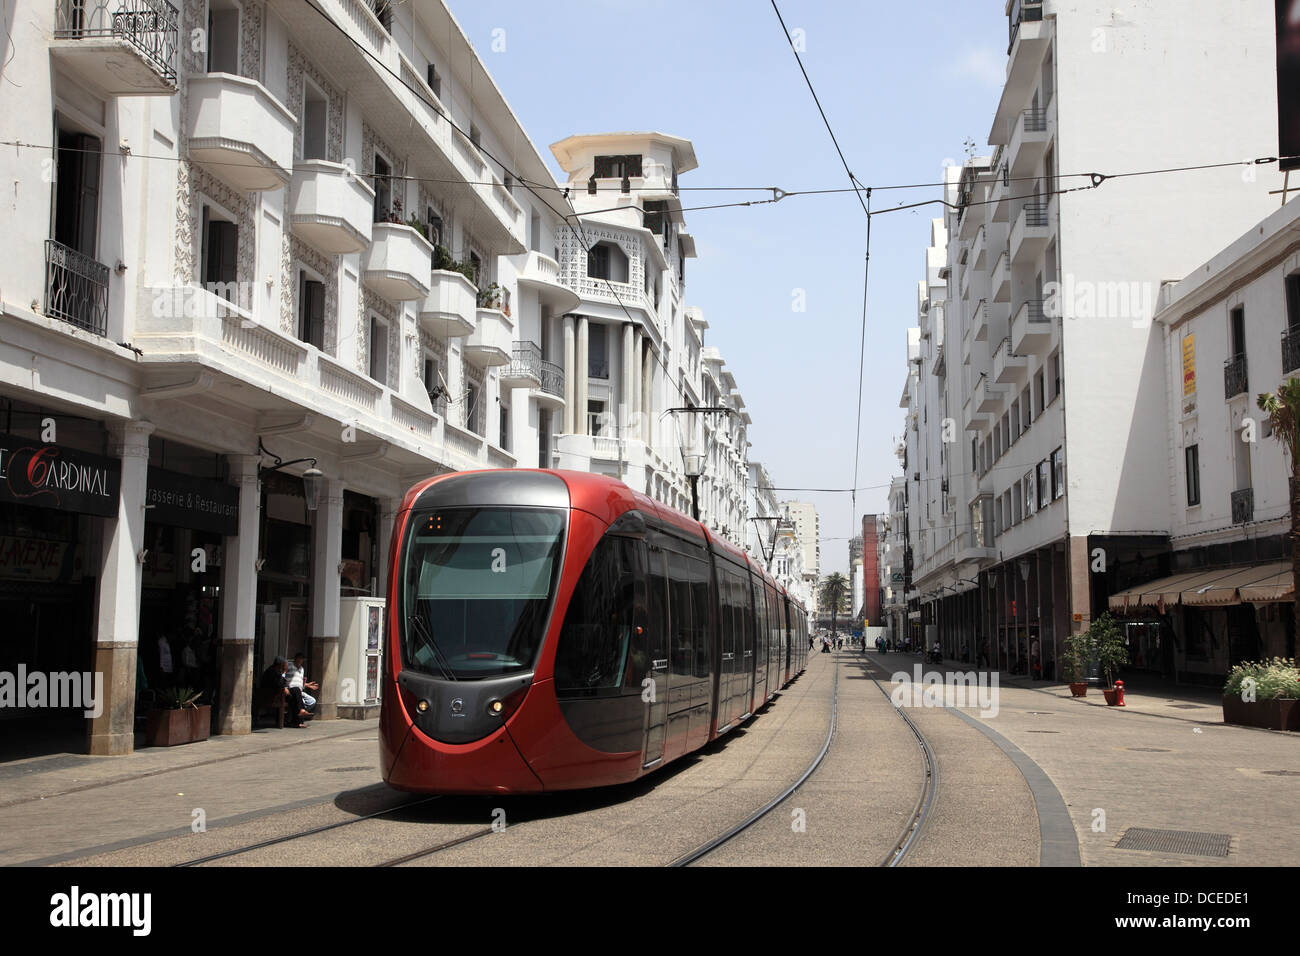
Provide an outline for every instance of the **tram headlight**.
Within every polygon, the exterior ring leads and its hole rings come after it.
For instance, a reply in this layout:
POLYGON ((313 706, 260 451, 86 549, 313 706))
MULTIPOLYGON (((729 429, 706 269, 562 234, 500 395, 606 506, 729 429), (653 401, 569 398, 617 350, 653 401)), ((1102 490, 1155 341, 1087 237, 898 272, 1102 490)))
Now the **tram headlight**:
POLYGON ((504 705, 502 701, 498 699, 494 699, 489 703, 488 708, 489 713, 493 716, 501 716, 504 711, 504 705))
POLYGON ((426 713, 429 709, 430 705, 427 699, 420 699, 416 705, 417 709, 420 713, 426 713))

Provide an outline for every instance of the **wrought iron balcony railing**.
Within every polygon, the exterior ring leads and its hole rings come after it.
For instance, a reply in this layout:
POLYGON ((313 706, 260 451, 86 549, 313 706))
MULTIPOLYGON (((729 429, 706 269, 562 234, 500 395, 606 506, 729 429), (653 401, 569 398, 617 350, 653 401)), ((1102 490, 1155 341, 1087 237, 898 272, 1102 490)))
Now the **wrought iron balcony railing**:
POLYGON ((1008 54, 1010 54, 1014 46, 1021 23, 1039 21, 1043 20, 1043 13, 1042 0, 1013 0, 1009 15, 1009 39, 1008 54))
POLYGON ((1237 395, 1244 393, 1248 390, 1247 361, 1245 353, 1243 353, 1225 361, 1224 370, 1225 399, 1230 399, 1237 395))
POLYGON ((1049 225, 1048 218, 1048 203, 1043 201, 1031 201, 1024 204, 1025 227, 1045 227, 1049 225))
POLYGON ((512 361, 507 374, 517 379, 526 375, 537 379, 541 390, 549 394, 562 397, 564 393, 564 374, 561 365, 543 359, 540 347, 533 342, 515 342, 513 348, 512 361))
POLYGON ((1248 522, 1253 520, 1253 488, 1247 488, 1242 490, 1234 491, 1231 496, 1231 503, 1232 523, 1235 524, 1248 522))
POLYGON ((1291 327, 1282 333, 1281 347, 1282 359, 1282 369, 1284 373, 1300 368, 1300 327, 1291 327))
POLYGON ((109 267, 50 238, 46 241, 45 314, 101 336, 107 335, 107 318, 109 267))
POLYGON ((1044 109, 1031 109, 1023 112, 1021 119, 1024 132, 1045 132, 1047 129, 1047 111, 1044 109))
POLYGON ((96 37, 115 37, 127 39, 165 79, 175 83, 179 30, 179 15, 177 9, 166 0, 57 0, 55 37, 61 39, 78 39, 96 37))

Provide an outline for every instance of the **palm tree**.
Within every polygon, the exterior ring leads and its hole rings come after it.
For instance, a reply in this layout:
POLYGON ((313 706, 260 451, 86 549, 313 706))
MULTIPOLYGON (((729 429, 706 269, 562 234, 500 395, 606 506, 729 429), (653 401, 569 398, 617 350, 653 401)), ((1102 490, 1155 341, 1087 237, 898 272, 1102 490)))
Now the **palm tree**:
POLYGON ((1293 608, 1297 627, 1300 631, 1300 379, 1290 378, 1274 393, 1261 393, 1257 399, 1257 406, 1267 415, 1273 431, 1273 437, 1283 445, 1284 453, 1290 458, 1289 494, 1291 525, 1293 586, 1296 599, 1293 608))
POLYGON ((837 616, 840 611, 848 611, 847 602, 851 593, 849 581, 841 574, 836 572, 823 579, 819 589, 819 598, 823 605, 832 608, 832 633, 835 633, 837 616))

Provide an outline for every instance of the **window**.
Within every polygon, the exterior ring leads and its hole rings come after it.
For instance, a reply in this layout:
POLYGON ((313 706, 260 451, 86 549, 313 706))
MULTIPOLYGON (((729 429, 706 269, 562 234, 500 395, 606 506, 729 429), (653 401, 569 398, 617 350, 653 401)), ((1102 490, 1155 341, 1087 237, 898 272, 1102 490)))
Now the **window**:
POLYGON ((1032 418, 1032 405, 1030 391, 1030 387, 1027 385, 1022 392, 1020 401, 1021 417, 1021 429, 1022 433, 1029 429, 1032 418))
POLYGON ((619 246, 611 242, 600 242, 592 247, 588 256, 588 277, 624 282, 629 282, 629 264, 628 257, 619 246))
POLYGON ((1187 507, 1197 506, 1201 503, 1200 496, 1199 471, 1199 449, 1197 445, 1193 445, 1185 447, 1185 456, 1187 491, 1187 507))
POLYGON ((589 400, 587 412, 588 416, 588 433, 593 436, 600 436, 604 434, 605 414, 605 403, 601 401, 593 401, 589 400))
POLYGON ((1246 350, 1244 327, 1244 307, 1236 307, 1230 311, 1230 332, 1231 358, 1235 359, 1244 355, 1246 350))
POLYGON ((375 193, 374 206, 374 222, 389 222, 389 214, 392 207, 392 195, 391 166, 380 154, 376 153, 374 159, 374 169, 373 184, 375 193))
POLYGON ((436 414, 445 417, 447 391, 442 377, 438 358, 432 353, 425 351, 422 366, 421 381, 430 401, 432 409, 436 414))
POLYGON ((325 307, 325 288, 324 283, 313 278, 304 270, 299 270, 298 320, 298 336, 300 340, 323 350, 324 319, 325 307))
POLYGON ((1012 488, 1012 524, 1017 525, 1022 521, 1023 512, 1022 487, 1018 481, 1012 488))
POLYGON ((588 376, 592 378, 609 379, 608 342, 608 327, 602 324, 591 322, 588 328, 588 376))
POLYGON ((1015 399, 1012 404, 1010 413, 1011 429, 1011 437, 1013 442, 1017 441, 1022 432, 1020 407, 1019 399, 1015 399))
POLYGON ((369 372, 371 378, 383 384, 387 384, 388 350, 388 327, 385 321, 375 316, 371 316, 370 321, 369 356, 369 372))
POLYGON ((1035 471, 1032 469, 1022 477, 1024 512, 1026 519, 1035 512, 1036 496, 1034 484, 1035 471))
POLYGON ((239 74, 240 8, 231 0, 213 0, 209 5, 207 39, 208 47, 206 68, 209 73, 219 73, 239 74))
POLYGON ((303 159, 327 159, 328 98, 314 85, 308 80, 304 85, 303 128, 303 159))
POLYGON ((101 139, 74 131, 60 129, 58 133, 58 147, 55 186, 55 225, 53 238, 59 243, 88 257, 95 258, 97 237, 101 139))
POLYGON ((992 434, 992 460, 995 461, 1001 457, 1002 452, 1000 439, 1001 437, 1000 429, 995 427, 992 434))
POLYGON ((1044 459, 1037 465, 1037 479, 1038 509, 1043 511, 1051 502, 1051 487, 1050 466, 1048 460, 1044 459))
POLYGON ((212 207, 204 204, 202 226, 203 246, 201 253, 202 282, 205 288, 230 302, 238 302, 238 293, 236 269, 238 229, 235 223, 219 217, 223 215, 212 207))
POLYGON ((1293 329, 1300 327, 1300 271, 1286 277, 1285 281, 1288 319, 1288 328, 1293 329))
POLYGON ((442 217, 436 212, 432 206, 426 206, 425 221, 429 232, 428 239, 433 246, 446 245, 444 241, 444 223, 442 217))
POLYGON ((593 175, 598 178, 642 177, 642 156, 638 154, 625 155, 596 156, 594 160, 594 168, 593 175))
POLYGON ((1060 499, 1065 493, 1065 478, 1063 449, 1058 447, 1051 455, 1052 479, 1052 500, 1060 499))
POLYGON ((1044 371, 1042 370, 1036 373, 1034 381, 1037 415, 1041 415, 1046 407, 1045 392, 1045 382, 1044 371))
POLYGON ((600 541, 582 573, 569 604, 556 651, 554 670, 557 695, 561 697, 603 696, 623 693, 641 693, 640 682, 646 671, 645 634, 646 595, 645 590, 646 563, 643 543, 634 539, 609 534, 600 541))
POLYGON ((547 469, 551 467, 551 413, 549 409, 539 408, 538 413, 538 468, 547 469))
POLYGON ((429 86, 435 96, 441 98, 441 77, 436 67, 433 63, 429 63, 427 67, 426 79, 429 86))
POLYGON ((1004 414, 1001 421, 1002 444, 1004 452, 1009 449, 1011 443, 1011 439, 1009 419, 1009 414, 1004 414))
POLYGON ((510 452, 510 414, 508 405, 502 401, 499 406, 499 437, 498 446, 503 450, 510 452))
POLYGON ((1052 400, 1059 396, 1062 390, 1062 384, 1060 354, 1057 352, 1052 355, 1051 359, 1052 385, 1052 400))

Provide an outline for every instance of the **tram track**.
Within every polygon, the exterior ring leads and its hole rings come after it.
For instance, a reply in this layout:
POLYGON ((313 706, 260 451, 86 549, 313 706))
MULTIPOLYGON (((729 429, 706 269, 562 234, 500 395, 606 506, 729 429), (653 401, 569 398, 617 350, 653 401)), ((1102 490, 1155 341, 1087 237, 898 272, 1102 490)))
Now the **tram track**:
POLYGON ((881 867, 894 867, 899 865, 914 845, 933 807, 939 786, 938 763, 930 744, 916 723, 906 712, 905 708, 895 706, 889 692, 874 674, 869 674, 871 679, 914 735, 920 748, 924 763, 925 773, 922 791, 903 834, 882 863, 881 867))

